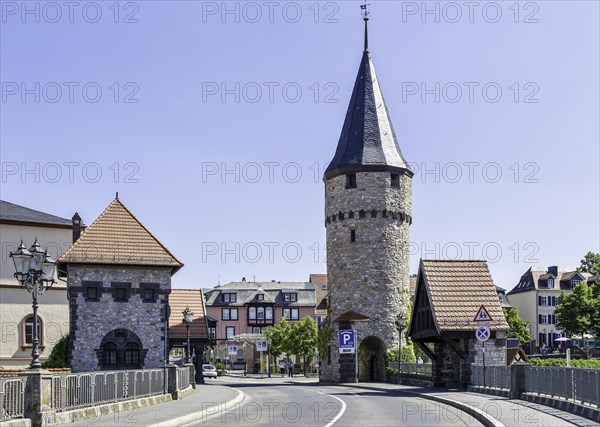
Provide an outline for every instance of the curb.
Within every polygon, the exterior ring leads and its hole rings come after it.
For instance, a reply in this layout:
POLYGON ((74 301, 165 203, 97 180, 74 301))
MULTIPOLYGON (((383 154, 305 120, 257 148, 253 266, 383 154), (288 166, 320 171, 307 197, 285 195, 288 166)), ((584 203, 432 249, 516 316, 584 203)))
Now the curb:
POLYGON ((462 411, 470 415, 487 427, 505 427, 503 423, 489 415, 480 409, 471 405, 444 397, 403 390, 399 390, 369 386, 362 386, 354 384, 334 384, 338 386, 388 392, 392 392, 400 394, 410 395, 424 399, 446 404, 462 411))
MULTIPOLYGON (((208 408, 201 411, 186 415, 173 419, 148 426, 149 427, 176 427, 204 419, 205 417, 215 415, 215 413, 208 414, 209 410, 208 408)), ((245 394, 240 390, 236 388, 231 388, 239 393, 234 399, 218 404, 219 412, 221 412, 228 409, 242 402, 245 398, 245 394)))

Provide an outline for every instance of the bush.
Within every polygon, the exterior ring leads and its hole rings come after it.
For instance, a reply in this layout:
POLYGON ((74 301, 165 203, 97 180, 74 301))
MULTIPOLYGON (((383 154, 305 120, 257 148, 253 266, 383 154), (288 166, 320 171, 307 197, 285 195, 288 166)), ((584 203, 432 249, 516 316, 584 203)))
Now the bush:
POLYGON ((398 376, 398 370, 393 368, 387 367, 386 368, 386 372, 385 370, 387 380, 388 379, 393 378, 397 378, 398 376))
POLYGON ((219 376, 223 376, 224 374, 224 365, 222 362, 218 362, 216 363, 217 375, 219 376))
MULTIPOLYGON (((566 367, 566 359, 562 358, 550 358, 546 359, 538 358, 531 358, 530 361, 531 366, 554 367, 552 366, 566 367)), ((571 366, 577 368, 600 369, 600 359, 590 359, 586 360, 582 359, 571 359, 571 366)))
POLYGON ((50 355, 48 360, 41 366, 44 368, 69 368, 67 360, 69 336, 65 335, 55 344, 50 355))

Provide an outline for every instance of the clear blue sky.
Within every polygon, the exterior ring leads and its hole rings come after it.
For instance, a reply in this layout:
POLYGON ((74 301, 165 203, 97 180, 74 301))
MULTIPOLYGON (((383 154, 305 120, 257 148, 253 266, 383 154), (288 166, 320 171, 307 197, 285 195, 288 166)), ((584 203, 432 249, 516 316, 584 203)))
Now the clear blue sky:
MULTIPOLYGON (((174 278, 175 287, 206 287, 255 275, 257 280, 307 280, 309 273, 325 273, 322 171, 334 153, 360 59, 363 39, 359 2, 229 2, 224 15, 223 2, 165 1, 115 2, 82 3, 59 10, 34 1, 26 3, 31 13, 23 13, 21 2, 1 2, 1 110, 2 199, 69 218, 76 210, 89 225, 119 192, 124 203, 186 266, 174 278)), ((530 265, 577 265, 587 250, 599 251, 599 9, 597 1, 496 2, 477 2, 470 11, 463 3, 427 2, 428 14, 421 2, 371 1, 370 47, 402 151, 415 166, 411 266, 416 273, 419 258, 488 258, 496 284, 511 289, 530 265)))

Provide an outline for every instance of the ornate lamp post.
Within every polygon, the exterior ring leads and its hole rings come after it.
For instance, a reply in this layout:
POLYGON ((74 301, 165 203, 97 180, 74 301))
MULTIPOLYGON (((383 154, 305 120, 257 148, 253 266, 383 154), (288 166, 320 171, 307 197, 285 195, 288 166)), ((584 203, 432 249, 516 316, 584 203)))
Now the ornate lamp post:
POLYGON ((183 316, 183 322, 186 326, 187 336, 187 345, 186 360, 186 364, 189 364, 191 362, 190 341, 190 326, 193 320, 194 314, 189 308, 190 307, 186 307, 186 309, 182 312, 183 316))
POLYGON ((400 383, 400 373, 401 353, 402 337, 402 333, 406 326, 407 320, 405 316, 401 313, 400 313, 397 318, 395 322, 395 324, 399 334, 398 357, 398 383, 400 383))
POLYGON ((10 253, 10 256, 13 260, 15 267, 14 277, 32 294, 33 321, 32 342, 32 361, 30 365, 30 369, 37 369, 41 368, 41 363, 39 359, 39 342, 38 329, 39 321, 37 312, 38 308, 37 298, 55 283, 53 278, 57 262, 47 255, 47 251, 42 251, 36 238, 31 248, 27 250, 22 240, 16 251, 10 253))

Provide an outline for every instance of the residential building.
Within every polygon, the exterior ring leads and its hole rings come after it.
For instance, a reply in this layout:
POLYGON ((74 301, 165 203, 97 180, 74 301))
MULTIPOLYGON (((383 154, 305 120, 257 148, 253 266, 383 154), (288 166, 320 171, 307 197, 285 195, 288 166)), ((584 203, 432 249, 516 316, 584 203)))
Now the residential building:
POLYGON ((261 337, 266 327, 275 325, 283 318, 290 322, 294 322, 308 316, 315 318, 316 301, 314 284, 310 282, 282 282, 278 281, 264 282, 247 282, 244 277, 241 282, 233 282, 210 289, 205 291, 206 308, 208 316, 217 321, 216 327, 208 333, 214 336, 217 346, 214 352, 210 357, 214 360, 246 361, 248 366, 253 366, 260 357, 255 347, 254 342, 261 337), (237 354, 230 357, 225 350, 228 344, 238 344, 237 354))
MULTIPOLYGON (((32 296, 14 277, 15 270, 13 261, 9 256, 10 252, 16 250, 22 240, 27 247, 31 246, 36 238, 41 246, 46 249, 53 259, 58 259, 72 243, 73 235, 73 222, 76 221, 75 230, 77 235, 82 228, 79 217, 76 213, 73 220, 67 219, 5 201, 0 201, 0 235, 2 254, 0 265, 0 368, 11 369, 26 368, 31 361, 33 334, 32 296)), ((66 283, 55 277, 56 283, 38 298, 39 307, 38 312, 39 324, 40 360, 43 364, 49 356, 55 343, 69 332, 69 310, 66 283)))
POLYGON ((544 345, 556 348, 555 339, 565 335, 556 325, 555 309, 558 303, 558 299, 562 291, 569 292, 581 281, 587 281, 594 278, 589 273, 579 272, 576 268, 568 267, 551 266, 549 267, 531 267, 522 275, 517 285, 507 294, 510 300, 511 305, 519 308, 519 315, 528 324, 532 338, 532 348, 536 349, 544 345))

